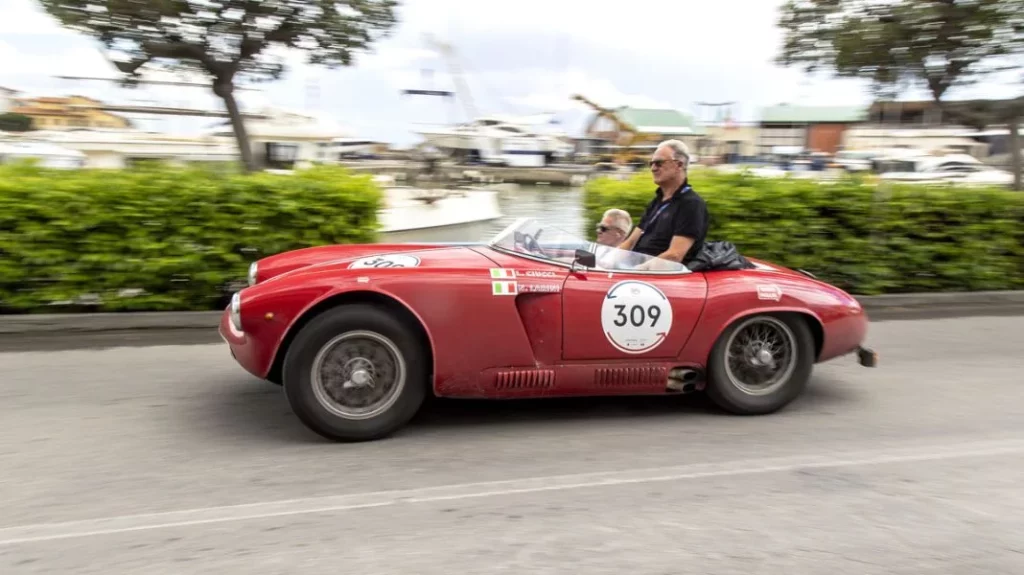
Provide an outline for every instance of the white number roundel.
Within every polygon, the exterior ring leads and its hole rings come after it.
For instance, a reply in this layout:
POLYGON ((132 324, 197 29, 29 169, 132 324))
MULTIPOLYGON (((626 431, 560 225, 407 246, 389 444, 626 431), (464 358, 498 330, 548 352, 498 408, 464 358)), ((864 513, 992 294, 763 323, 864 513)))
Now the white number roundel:
POLYGON ((403 254, 390 254, 386 255, 371 256, 358 259, 352 262, 349 266, 350 269, 379 268, 396 268, 417 267, 421 261, 417 257, 403 254))
POLYGON ((672 307, 667 297, 657 288, 649 283, 627 280, 615 284, 608 292, 602 304, 601 314, 602 328, 610 343, 620 351, 639 354, 651 351, 666 339, 672 324, 672 307))

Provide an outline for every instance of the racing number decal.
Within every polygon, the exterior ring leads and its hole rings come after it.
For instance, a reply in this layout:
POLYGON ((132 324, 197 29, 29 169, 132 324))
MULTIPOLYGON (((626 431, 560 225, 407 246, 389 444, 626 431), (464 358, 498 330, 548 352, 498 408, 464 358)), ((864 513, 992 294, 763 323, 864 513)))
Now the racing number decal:
POLYGON ((672 310, 669 300, 657 287, 645 282, 627 280, 615 284, 608 292, 602 304, 601 317, 603 330, 608 340, 615 348, 627 353, 644 353, 653 350, 665 340, 671 328, 672 322, 672 310))
POLYGON ((628 319, 624 311, 627 305, 623 304, 616 304, 615 307, 617 314, 617 318, 613 323, 618 327, 623 327, 628 322, 635 327, 642 327, 646 319, 646 315, 649 314, 651 321, 651 327, 655 326, 661 314, 660 308, 656 305, 649 306, 645 309, 642 305, 635 304, 630 306, 628 319))
POLYGON ((389 255, 371 256, 358 259, 353 262, 349 265, 349 269, 380 268, 396 268, 417 267, 421 261, 417 257, 409 255, 399 254, 391 254, 389 255))

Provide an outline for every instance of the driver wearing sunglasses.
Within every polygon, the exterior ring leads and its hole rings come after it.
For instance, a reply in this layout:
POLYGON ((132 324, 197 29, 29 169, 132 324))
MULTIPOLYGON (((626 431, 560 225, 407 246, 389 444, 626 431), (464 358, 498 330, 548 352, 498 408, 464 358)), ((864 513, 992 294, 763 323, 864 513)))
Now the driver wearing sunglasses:
POLYGON ((616 247, 622 243, 628 235, 632 227, 632 220, 628 212, 620 209, 609 209, 604 213, 602 218, 596 227, 596 234, 597 244, 605 246, 616 247))

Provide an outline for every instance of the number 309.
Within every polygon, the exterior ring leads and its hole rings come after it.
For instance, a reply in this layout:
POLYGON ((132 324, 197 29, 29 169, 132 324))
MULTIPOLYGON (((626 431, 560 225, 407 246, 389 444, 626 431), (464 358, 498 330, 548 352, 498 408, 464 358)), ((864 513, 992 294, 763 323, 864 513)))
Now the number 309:
POLYGON ((660 318, 661 312, 660 308, 656 305, 650 305, 646 309, 640 305, 634 305, 629 307, 628 315, 626 311, 626 305, 619 304, 615 306, 617 318, 614 323, 617 327, 625 326, 627 322, 636 327, 642 326, 649 317, 650 319, 650 326, 654 327, 660 318))

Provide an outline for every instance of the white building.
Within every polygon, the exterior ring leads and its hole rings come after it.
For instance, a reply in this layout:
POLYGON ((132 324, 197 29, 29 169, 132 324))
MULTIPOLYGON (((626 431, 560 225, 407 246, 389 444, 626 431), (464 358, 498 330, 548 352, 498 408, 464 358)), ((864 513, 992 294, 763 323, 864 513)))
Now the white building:
POLYGON ((0 114, 7 113, 15 104, 14 100, 19 92, 16 90, 0 86, 0 114))
MULTIPOLYGON (((240 159, 234 133, 229 121, 225 121, 201 134, 195 135, 183 135, 130 129, 112 129, 75 128, 60 130, 39 130, 21 133, 4 133, 0 141, 11 143, 49 144, 83 154, 84 167, 114 169, 126 168, 136 161, 157 160, 175 163, 196 162, 235 162, 240 159)), ((287 169, 308 167, 313 162, 337 162, 339 145, 337 139, 351 136, 346 131, 326 125, 309 115, 271 110, 267 113, 269 119, 250 118, 245 121, 251 147, 258 167, 287 169)))
POLYGON ((8 133, 5 139, 8 143, 24 143, 49 144, 80 153, 84 156, 84 167, 91 168, 122 169, 140 160, 159 160, 173 162, 212 161, 235 161, 238 156, 234 140, 227 138, 184 136, 128 129, 69 129, 56 131, 33 131, 16 134, 8 133))
MULTIPOLYGON (((245 121, 245 126, 256 165, 261 168, 287 169, 308 167, 312 162, 332 162, 338 159, 330 153, 338 139, 353 137, 349 131, 308 114, 274 108, 262 110, 258 113, 268 119, 249 119, 245 121)), ((234 131, 230 121, 225 121, 206 131, 209 136, 234 138, 234 131)))

